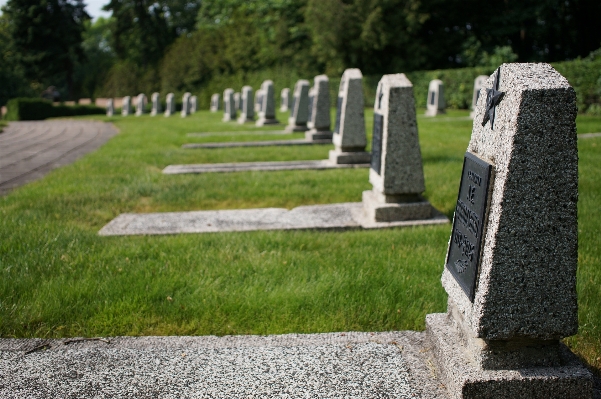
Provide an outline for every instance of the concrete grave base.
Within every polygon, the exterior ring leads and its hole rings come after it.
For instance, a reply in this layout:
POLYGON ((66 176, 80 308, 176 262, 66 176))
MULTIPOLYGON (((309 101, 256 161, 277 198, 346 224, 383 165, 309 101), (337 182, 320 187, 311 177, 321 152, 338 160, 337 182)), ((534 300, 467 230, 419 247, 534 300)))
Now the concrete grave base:
POLYGON ((367 168, 371 165, 367 163, 361 164, 335 164, 327 160, 306 160, 308 161, 254 162, 226 163, 202 164, 176 165, 169 165, 163 171, 164 174, 178 174, 201 173, 222 173, 252 171, 272 171, 295 170, 319 170, 349 168, 367 168))
POLYGON ((329 229, 335 230, 364 228, 369 229, 412 226, 421 225, 444 224, 449 222, 448 218, 433 209, 429 219, 392 222, 376 222, 367 218, 364 212, 362 203, 341 203, 334 204, 303 206, 289 210, 282 208, 269 208, 234 210, 175 212, 140 214, 121 214, 110 222, 99 231, 99 235, 104 236, 127 235, 149 235, 191 233, 208 233, 242 231, 278 230, 329 229))
POLYGON ((309 130, 306 124, 304 125, 302 125, 290 124, 286 126, 285 130, 287 133, 300 132, 304 132, 308 130, 309 130))
POLYGON ((333 132, 328 130, 322 131, 320 131, 315 129, 311 129, 305 133, 305 138, 307 141, 328 140, 332 143, 333 132))
POLYGON ((249 118, 241 117, 237 119, 237 122, 240 124, 254 124, 255 122, 254 118, 249 118))
POLYGON ((255 122, 256 126, 275 125, 280 123, 279 120, 275 119, 269 119, 261 117, 255 122))
POLYGON ((363 151, 351 152, 344 152, 338 149, 329 151, 329 160, 334 164, 369 164, 371 160, 371 153, 363 151))
POLYGON ((429 219, 432 215, 433 208, 429 202, 420 198, 422 201, 408 202, 387 202, 379 197, 373 190, 368 190, 363 192, 362 197, 365 214, 368 218, 377 222, 388 222, 412 220, 429 219))
POLYGON ((222 118, 223 123, 224 122, 236 121, 234 120, 236 119, 231 118, 231 116, 227 114, 222 118))
POLYGON ((304 139, 293 139, 289 140, 273 140, 259 141, 237 142, 228 142, 206 143, 191 143, 182 145, 182 148, 205 148, 209 149, 220 148, 253 147, 280 146, 316 145, 332 144, 330 140, 322 140, 308 141, 304 139))
POLYGON ((290 133, 287 133, 282 130, 252 130, 250 131, 234 131, 212 132, 194 132, 186 134, 189 137, 204 137, 225 136, 248 135, 287 135, 290 133))
POLYGON ((593 376, 579 360, 565 345, 561 344, 561 365, 554 367, 534 367, 515 369, 486 370, 479 367, 471 357, 461 337, 461 333, 449 318, 448 314, 428 314, 426 318, 427 335, 434 352, 435 365, 441 381, 447 388, 451 399, 525 398, 530 399, 588 399, 593 397, 593 376))
POLYGON ((439 115, 445 114, 447 113, 443 110, 437 110, 427 109, 424 115, 428 117, 431 117, 439 115))

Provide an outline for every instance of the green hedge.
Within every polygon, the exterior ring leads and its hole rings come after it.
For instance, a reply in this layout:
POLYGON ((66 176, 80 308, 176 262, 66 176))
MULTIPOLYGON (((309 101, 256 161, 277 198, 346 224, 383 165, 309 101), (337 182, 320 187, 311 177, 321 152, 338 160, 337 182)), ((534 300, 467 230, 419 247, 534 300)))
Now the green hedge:
POLYGON ((11 121, 34 120, 42 120, 53 117, 60 117, 84 115, 105 114, 106 110, 103 108, 91 105, 76 105, 72 106, 60 105, 53 105, 50 101, 36 98, 16 98, 8 101, 7 106, 7 112, 5 119, 11 121))

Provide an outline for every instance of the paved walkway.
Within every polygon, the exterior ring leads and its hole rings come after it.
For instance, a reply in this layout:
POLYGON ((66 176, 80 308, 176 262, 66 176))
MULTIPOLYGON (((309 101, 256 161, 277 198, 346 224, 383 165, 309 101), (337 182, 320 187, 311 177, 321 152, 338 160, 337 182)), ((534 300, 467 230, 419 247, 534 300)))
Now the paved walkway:
POLYGON ((43 121, 11 122, 0 135, 0 195, 4 194, 14 188, 40 178, 53 169, 71 163, 83 155, 96 149, 118 132, 111 124, 93 121, 57 120, 55 121, 43 121))
POLYGON ((405 331, 384 333, 336 333, 299 335, 204 337, 120 337, 99 341, 20 339, 0 339, 0 398, 11 398, 228 398, 447 398, 444 389, 435 377, 425 333, 405 331))

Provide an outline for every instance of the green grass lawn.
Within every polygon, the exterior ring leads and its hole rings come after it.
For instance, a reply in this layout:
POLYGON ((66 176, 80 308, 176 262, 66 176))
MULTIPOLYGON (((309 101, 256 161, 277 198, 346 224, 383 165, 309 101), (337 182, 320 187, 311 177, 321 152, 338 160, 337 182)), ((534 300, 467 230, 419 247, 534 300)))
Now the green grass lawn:
MULTIPOLYGON (((166 236, 98 237, 97 230, 121 213, 271 207, 292 207, 309 204, 360 201, 362 191, 370 188, 367 169, 311 171, 257 172, 193 175, 162 175, 161 170, 169 164, 278 160, 325 159, 331 146, 209 149, 181 149, 182 144, 192 142, 233 141, 284 138, 266 135, 187 137, 188 132, 250 130, 254 127, 220 122, 222 114, 202 111, 188 118, 138 117, 94 118, 113 121, 121 132, 96 152, 0 198, 0 337, 65 337, 70 336, 248 334, 304 333, 352 330, 371 331, 423 329, 425 314, 446 311, 446 296, 440 281, 451 225, 371 231, 326 232, 261 232, 166 236)), ((580 169, 579 236, 579 265, 580 333, 566 342, 592 365, 601 366, 601 240, 601 138, 579 140, 580 169)), ((472 129, 467 111, 452 111, 442 117, 426 118, 418 118, 428 198, 434 206, 452 218, 463 158, 472 129)), ((578 117, 579 133, 601 132, 601 117, 578 117)), ((366 109, 366 123, 371 134, 373 112, 366 109)), ((280 121, 286 121, 287 114, 279 114, 280 121)))

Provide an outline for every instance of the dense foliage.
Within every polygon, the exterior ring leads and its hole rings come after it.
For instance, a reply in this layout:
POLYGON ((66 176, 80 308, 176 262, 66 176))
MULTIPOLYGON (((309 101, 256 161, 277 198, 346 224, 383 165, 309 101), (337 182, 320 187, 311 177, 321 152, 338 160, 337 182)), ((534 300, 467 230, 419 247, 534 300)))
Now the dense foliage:
POLYGON ((104 108, 98 107, 91 105, 77 105, 73 106, 59 105, 53 105, 50 101, 37 98, 15 98, 8 101, 6 119, 10 121, 37 120, 42 120, 53 117, 77 116, 82 115, 102 115, 106 112, 104 108))

